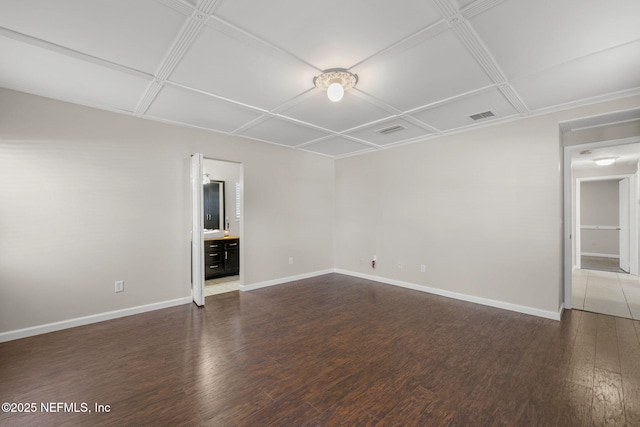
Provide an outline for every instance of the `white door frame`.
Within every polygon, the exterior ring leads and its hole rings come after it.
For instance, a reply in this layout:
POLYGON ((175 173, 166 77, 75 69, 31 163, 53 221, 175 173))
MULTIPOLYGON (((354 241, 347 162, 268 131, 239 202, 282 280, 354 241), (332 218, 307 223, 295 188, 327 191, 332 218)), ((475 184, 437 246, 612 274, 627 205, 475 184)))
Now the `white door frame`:
MULTIPOLYGON (((240 212, 239 235, 240 239, 244 242, 244 164, 236 161, 205 157, 200 153, 195 153, 191 159, 191 188, 192 236, 197 236, 192 241, 192 255, 191 262, 192 278, 197 276, 199 284, 192 280, 192 293, 195 303, 199 306, 205 306, 204 253, 204 221, 203 198, 203 173, 205 161, 213 161, 234 164, 238 167, 239 193, 239 204, 240 212), (195 162, 194 157, 198 158, 199 165, 194 167, 195 162), (192 179, 194 175, 200 178, 196 180, 192 179)), ((243 292, 245 269, 244 255, 246 244, 242 243, 240 246, 240 254, 239 289, 243 292)), ((227 216, 236 218, 235 208, 233 211, 227 210, 227 216)), ((235 196, 235 187, 232 189, 235 196)))
MULTIPOLYGON (((610 140, 578 145, 566 146, 563 147, 563 196, 564 225, 563 229, 564 279, 564 308, 568 309, 572 309, 572 283, 574 240, 576 232, 573 216, 573 210, 574 206, 573 201, 571 159, 573 154, 586 150, 605 147, 623 145, 640 142, 640 138, 636 137, 630 137, 614 140, 610 140)), ((632 230, 632 247, 631 251, 632 261, 632 266, 634 262, 633 256, 638 257, 638 248, 637 217, 635 206, 632 210, 631 232, 632 230), (634 250, 633 243, 634 239, 636 248, 634 250), (635 214, 636 221, 633 220, 635 214)), ((632 205, 638 204, 636 200, 633 200, 632 205)), ((636 259, 636 269, 638 262, 636 259)), ((637 191, 637 185, 634 185, 637 191)))
POLYGON ((618 225, 619 235, 619 268, 627 273, 631 273, 631 247, 632 243, 631 230, 630 200, 632 199, 630 193, 633 174, 628 177, 620 180, 618 185, 619 195, 619 221, 618 225))
POLYGON ((638 179, 640 172, 636 172, 630 179, 630 193, 629 204, 630 224, 629 228, 630 240, 630 274, 640 276, 640 236, 638 232, 639 222, 639 208, 638 201, 640 197, 640 188, 638 185, 638 179))
POLYGON ((191 177, 192 208, 191 255, 192 298, 195 304, 199 306, 204 306, 205 302, 204 289, 204 239, 203 216, 203 155, 200 153, 196 153, 191 156, 191 177))

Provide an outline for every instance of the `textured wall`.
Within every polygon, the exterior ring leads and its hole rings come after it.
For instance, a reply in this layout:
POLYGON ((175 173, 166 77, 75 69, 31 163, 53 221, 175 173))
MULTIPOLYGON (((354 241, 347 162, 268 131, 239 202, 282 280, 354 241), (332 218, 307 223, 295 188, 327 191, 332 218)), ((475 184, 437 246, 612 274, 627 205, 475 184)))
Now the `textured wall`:
POLYGON ((334 176, 333 161, 325 157, 213 133, 149 121, 0 89, 0 332, 13 330, 190 296, 190 206, 189 158, 191 153, 202 152, 205 157, 240 162, 244 172, 244 208, 242 244, 242 279, 246 285, 329 269, 333 262, 333 238, 334 176), (125 293, 114 294, 114 280, 125 280, 125 293), (293 266, 287 262, 290 256, 296 257, 293 266))
POLYGON ((562 301, 563 287, 562 155, 559 122, 634 107, 638 101, 637 97, 524 119, 373 153, 338 160, 336 164, 336 268, 474 297, 528 307, 556 313, 562 301), (378 257, 376 270, 371 269, 370 261, 373 254, 378 257), (424 273, 419 270, 422 263, 427 268, 424 273))

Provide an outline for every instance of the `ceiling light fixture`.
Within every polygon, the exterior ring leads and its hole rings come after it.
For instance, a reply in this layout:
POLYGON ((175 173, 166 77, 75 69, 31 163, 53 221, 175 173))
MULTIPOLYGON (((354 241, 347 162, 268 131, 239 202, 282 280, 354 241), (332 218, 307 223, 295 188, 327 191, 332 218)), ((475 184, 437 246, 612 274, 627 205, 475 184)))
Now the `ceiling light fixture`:
POLYGON ((592 160, 599 166, 607 166, 612 164, 616 161, 616 157, 606 157, 602 158, 594 159, 592 160))
POLYGON ((325 71, 320 75, 314 78, 313 82, 317 88, 327 92, 328 99, 334 102, 339 102, 343 97, 345 91, 354 87, 358 81, 358 76, 344 69, 331 69, 325 71))

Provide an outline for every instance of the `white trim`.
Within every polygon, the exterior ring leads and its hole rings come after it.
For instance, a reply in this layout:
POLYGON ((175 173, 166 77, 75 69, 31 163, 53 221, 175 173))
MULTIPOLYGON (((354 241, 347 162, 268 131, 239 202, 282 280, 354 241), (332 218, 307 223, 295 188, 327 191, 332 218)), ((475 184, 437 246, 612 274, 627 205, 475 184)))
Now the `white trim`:
POLYGON ((584 182, 588 182, 611 181, 616 181, 627 178, 633 176, 633 174, 616 174, 614 175, 605 175, 590 177, 584 177, 576 178, 577 181, 584 182))
POLYGON ((629 273, 631 269, 631 245, 632 241, 631 234, 631 217, 630 213, 631 209, 631 197, 630 193, 631 189, 631 178, 626 178, 618 182, 618 193, 619 197, 618 202, 619 212, 619 251, 619 269, 627 273, 629 273))
POLYGON ((573 268, 579 269, 581 267, 580 262, 580 257, 574 254, 575 245, 579 245, 580 233, 575 224, 580 224, 580 213, 578 208, 574 213, 573 209, 575 205, 573 197, 580 198, 580 185, 576 182, 575 190, 572 188, 573 182, 571 151, 566 147, 562 147, 562 137, 560 137, 560 143, 562 148, 563 176, 563 225, 562 229, 563 237, 563 256, 562 271, 563 277, 562 290, 563 290, 561 299, 565 308, 572 309, 572 272, 573 268))
POLYGON ((574 235, 574 240, 573 245, 571 248, 571 257, 578 268, 581 268, 581 257, 579 256, 582 246, 581 237, 582 239, 582 232, 579 225, 582 223, 581 212, 582 182, 578 179, 574 181, 572 169, 572 156, 568 156, 569 164, 568 170, 571 175, 570 184, 575 191, 575 194, 570 202, 572 221, 576 222, 571 222, 572 226, 571 231, 574 235))
POLYGON ((591 256, 596 257, 611 258, 615 258, 619 259, 619 255, 612 254, 594 253, 583 252, 582 251, 581 256, 591 256))
POLYGON ((630 210, 630 226, 629 230, 630 234, 630 268, 629 273, 636 276, 639 274, 638 257, 639 244, 638 227, 638 199, 639 194, 637 164, 636 167, 636 172, 630 179, 630 198, 629 202, 630 210))
MULTIPOLYGON (((411 283, 339 269, 327 269, 319 271, 292 276, 246 285, 239 285, 240 291, 249 291, 315 277, 333 273, 341 274, 424 292, 492 307, 559 321, 566 304, 560 307, 558 312, 543 310, 530 307, 463 294, 411 283)), ((176 299, 102 313, 41 325, 0 333, 0 343, 42 334, 128 316, 190 303, 193 301, 190 296, 176 299)))
POLYGON ((240 291, 249 291, 261 288, 279 285, 290 282, 319 276, 336 272, 334 269, 326 269, 328 270, 323 270, 299 275, 286 277, 247 285, 240 285, 239 287, 240 291))
POLYGON ((580 227, 581 229, 600 230, 615 230, 619 231, 621 227, 617 226, 597 225, 581 225, 580 227))
POLYGON ((204 283, 204 253, 203 198, 203 153, 194 153, 191 157, 190 179, 192 199, 191 200, 191 212, 192 216, 191 227, 191 267, 192 297, 197 306, 205 306, 204 283))
POLYGON ((557 312, 544 310, 520 305, 463 294, 411 283, 382 277, 369 275, 335 268, 334 273, 342 274, 392 285, 446 297, 469 302, 535 316, 559 321, 564 307, 564 303, 557 312))
POLYGON ((100 322, 142 313, 190 303, 192 302, 191 296, 181 298, 118 310, 92 315, 65 320, 6 332, 0 333, 0 343, 42 334, 56 331, 100 322))

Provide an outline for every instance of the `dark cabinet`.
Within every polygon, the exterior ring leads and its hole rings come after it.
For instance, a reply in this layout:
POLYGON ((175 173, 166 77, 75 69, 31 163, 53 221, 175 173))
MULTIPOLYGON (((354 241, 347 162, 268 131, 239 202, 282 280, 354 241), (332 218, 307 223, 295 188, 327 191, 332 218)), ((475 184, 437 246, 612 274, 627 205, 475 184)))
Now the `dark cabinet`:
POLYGON ((226 276, 239 274, 239 239, 235 238, 225 239, 208 240, 204 242, 204 253, 205 275, 205 280, 226 276))
POLYGON ((205 280, 217 277, 224 275, 224 270, 223 245, 222 241, 215 240, 213 241, 204 241, 204 268, 205 280))
POLYGON ((235 240, 224 241, 224 266, 226 275, 232 275, 239 274, 239 239, 233 239, 235 240))

